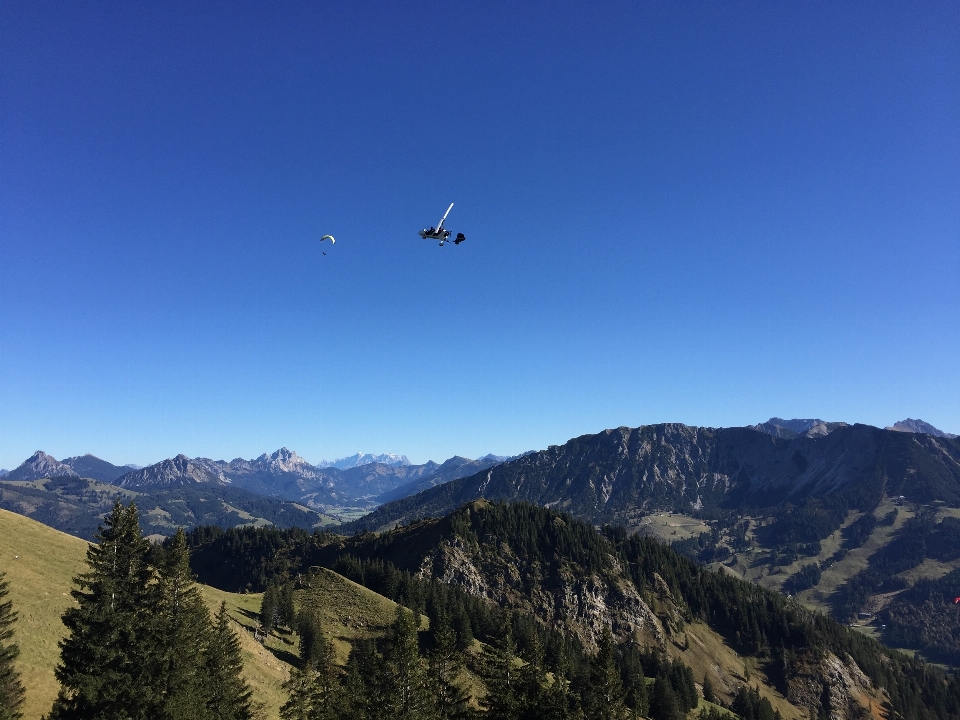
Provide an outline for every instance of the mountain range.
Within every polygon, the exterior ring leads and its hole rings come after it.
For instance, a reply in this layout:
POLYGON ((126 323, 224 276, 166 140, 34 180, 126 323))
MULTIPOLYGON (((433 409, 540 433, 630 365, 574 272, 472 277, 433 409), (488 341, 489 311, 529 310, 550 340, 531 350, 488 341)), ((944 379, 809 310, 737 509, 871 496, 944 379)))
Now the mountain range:
MULTIPOLYGON (((317 513, 340 513, 346 508, 353 508, 354 513, 369 510, 384 502, 487 469, 507 458, 489 454, 477 460, 456 456, 442 463, 430 462, 413 466, 404 456, 388 456, 393 464, 374 462, 357 463, 359 456, 354 456, 346 469, 313 466, 293 451, 283 448, 250 460, 239 458, 228 462, 180 455, 143 468, 115 465, 90 455, 59 461, 40 450, 0 480, 9 483, 39 482, 48 479, 87 479, 133 492, 152 494, 169 490, 194 488, 204 489, 206 495, 220 487, 309 506, 317 513)), ((71 484, 55 483, 49 490, 62 500, 65 487, 73 489, 71 484)), ((21 496, 28 490, 42 494, 47 486, 40 482, 40 486, 19 489, 15 492, 21 496)), ((52 494, 45 504, 55 503, 52 494)))
POLYGON ((803 504, 814 498, 832 498, 851 509, 872 510, 883 496, 904 496, 918 502, 941 501, 960 506, 960 443, 956 439, 839 423, 822 435, 823 421, 799 421, 794 427, 810 422, 801 434, 791 427, 772 426, 795 435, 791 438, 765 428, 702 428, 670 424, 615 429, 585 436, 498 465, 487 470, 385 504, 350 525, 348 529, 379 529, 425 517, 443 515, 465 503, 479 498, 528 501, 541 506, 556 507, 597 524, 614 523, 634 528, 641 517, 656 511, 698 512, 747 507, 767 508, 803 504))
POLYGON ((137 500, 146 532, 165 536, 178 526, 213 524, 225 527, 248 525, 310 528, 341 523, 338 532, 381 531, 448 514, 474 500, 521 501, 566 512, 593 525, 610 524, 662 538, 690 557, 791 595, 846 622, 866 618, 874 634, 960 667, 960 622, 951 603, 960 582, 960 438, 913 419, 886 428, 819 420, 774 418, 752 427, 708 428, 668 424, 606 430, 513 458, 487 456, 474 460, 456 456, 442 463, 405 464, 368 463, 344 469, 312 465, 287 448, 249 460, 217 461, 180 455, 136 471, 87 456, 59 461, 39 451, 0 481, 0 506, 88 538, 117 493, 137 500), (79 477, 97 473, 104 481, 79 477))

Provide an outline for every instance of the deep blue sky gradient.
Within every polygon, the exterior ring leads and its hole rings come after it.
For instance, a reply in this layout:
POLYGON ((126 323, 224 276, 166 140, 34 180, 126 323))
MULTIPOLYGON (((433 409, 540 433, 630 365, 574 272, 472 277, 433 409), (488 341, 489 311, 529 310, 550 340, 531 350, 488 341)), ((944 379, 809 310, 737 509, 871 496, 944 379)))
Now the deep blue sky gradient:
POLYGON ((406 453, 413 461, 537 449, 604 428, 668 421, 715 426, 744 425, 778 415, 886 425, 909 415, 960 433, 960 5, 954 2, 612 3, 200 3, 4 2, 0 15, 0 467, 12 468, 39 447, 59 458, 88 451, 116 463, 151 463, 178 453, 230 459, 288 446, 313 462, 363 450, 406 453), (416 236, 453 202, 449 228, 467 233, 467 244, 440 248, 416 236), (318 245, 324 232, 338 237, 334 249, 318 245))

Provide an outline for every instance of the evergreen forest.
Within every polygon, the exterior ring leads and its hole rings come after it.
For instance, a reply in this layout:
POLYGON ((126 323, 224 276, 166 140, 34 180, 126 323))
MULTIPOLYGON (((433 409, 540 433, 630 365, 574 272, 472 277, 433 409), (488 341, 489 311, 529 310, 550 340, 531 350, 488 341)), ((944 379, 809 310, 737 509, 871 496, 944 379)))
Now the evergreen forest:
MULTIPOLYGON (((628 534, 623 528, 607 527, 601 531, 556 511, 522 503, 473 503, 444 518, 420 521, 391 532, 358 534, 347 538, 329 533, 269 528, 196 528, 186 539, 194 551, 194 568, 203 581, 232 590, 247 588, 255 590, 309 576, 311 566, 327 567, 428 617, 429 628, 451 626, 455 644, 464 649, 473 638, 501 652, 517 653, 523 663, 543 666, 548 677, 561 679, 575 699, 568 704, 568 711, 591 708, 596 656, 574 640, 541 625, 529 614, 510 612, 450 585, 423 577, 416 571, 438 542, 451 541, 492 553, 491 548, 506 547, 526 565, 542 568, 536 587, 548 590, 568 565, 581 574, 611 575, 618 567, 652 604, 664 585, 681 616, 680 622, 704 622, 742 655, 755 657, 784 695, 794 678, 816 672, 827 655, 850 659, 886 694, 888 712, 919 720, 960 717, 960 684, 954 677, 883 646, 824 615, 809 610, 779 594, 702 566, 655 539, 628 534)), ((654 652, 645 654, 624 643, 612 653, 625 708, 657 716, 660 699, 674 695, 683 708, 683 682, 668 680, 667 663, 654 652), (654 682, 638 683, 639 673, 654 682)), ((762 708, 741 693, 740 707, 764 715, 762 708)), ((829 714, 833 700, 825 692, 816 710, 829 714)), ((421 643, 426 659, 436 640, 428 635, 421 643)), ((388 648, 379 648, 380 657, 389 657, 388 648)))

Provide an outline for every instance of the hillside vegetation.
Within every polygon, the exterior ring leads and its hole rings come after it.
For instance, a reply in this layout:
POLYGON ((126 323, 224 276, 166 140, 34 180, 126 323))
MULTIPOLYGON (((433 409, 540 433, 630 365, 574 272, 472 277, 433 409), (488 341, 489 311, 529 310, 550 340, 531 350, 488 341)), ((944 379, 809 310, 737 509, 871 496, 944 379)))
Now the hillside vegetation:
MULTIPOLYGON (((49 711, 58 690, 53 670, 59 660, 58 642, 64 637, 65 629, 61 621, 62 613, 74 603, 69 594, 74 576, 85 571, 86 542, 6 510, 0 510, 0 558, 10 584, 10 597, 19 616, 15 631, 21 653, 17 664, 27 691, 24 720, 36 720, 49 711)), ((284 694, 280 686, 289 673, 289 663, 276 657, 269 649, 280 644, 275 637, 263 649, 246 630, 259 608, 259 595, 239 595, 205 587, 201 589, 213 612, 225 600, 236 623, 244 653, 245 675, 256 696, 275 717, 284 694)))
POLYGON ((955 571, 960 570, 960 551, 949 525, 960 515, 960 440, 856 425, 823 426, 823 434, 775 436, 749 428, 700 428, 669 424, 610 430, 576 439, 385 505, 365 517, 341 527, 342 533, 386 529, 444 513, 478 498, 527 501, 564 510, 593 524, 611 523, 665 540, 693 559, 799 598, 807 607, 832 613, 840 622, 851 623, 897 647, 909 648, 939 662, 960 665, 960 615, 950 605, 960 591, 955 571), (937 586, 920 585, 915 593, 905 592, 919 581, 937 581, 947 575, 937 586))
POLYGON ((721 670, 710 678, 729 701, 738 686, 760 681, 772 697, 782 697, 784 716, 808 713, 809 708, 837 717, 882 716, 881 707, 911 718, 955 717, 960 710, 960 687, 956 681, 773 592, 701 566, 654 540, 611 528, 603 534, 570 516, 529 505, 506 505, 477 502, 441 519, 424 520, 386 533, 349 536, 270 529, 197 530, 191 536, 197 573, 213 584, 252 585, 308 571, 311 566, 331 567, 389 597, 404 597, 408 605, 434 619, 438 609, 459 620, 464 632, 495 643, 488 625, 490 604, 539 619, 546 628, 561 629, 590 652, 599 642, 604 627, 610 627, 621 641, 633 640, 674 657, 714 648, 712 662, 721 670), (721 662, 717 648, 740 660, 721 662))

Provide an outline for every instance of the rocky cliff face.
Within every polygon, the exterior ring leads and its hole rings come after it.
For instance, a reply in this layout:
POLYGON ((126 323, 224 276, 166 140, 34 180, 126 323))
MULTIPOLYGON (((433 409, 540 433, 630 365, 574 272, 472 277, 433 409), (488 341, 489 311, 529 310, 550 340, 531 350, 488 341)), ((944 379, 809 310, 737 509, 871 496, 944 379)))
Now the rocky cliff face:
POLYGON ((849 654, 842 658, 828 651, 817 664, 805 667, 788 682, 787 700, 799 707, 823 707, 829 720, 850 720, 877 717, 883 703, 889 700, 887 693, 872 682, 849 654))
POLYGON ((33 455, 12 471, 5 476, 5 480, 33 480, 51 477, 79 477, 78 473, 68 465, 60 462, 51 456, 42 451, 38 450, 33 455))
POLYGON ((434 579, 463 589, 471 595, 488 599, 503 607, 530 612, 548 625, 559 627, 576 636, 588 647, 595 647, 605 627, 609 627, 620 642, 630 640, 663 644, 665 637, 663 626, 631 583, 625 578, 615 559, 610 556, 610 573, 578 573, 572 568, 562 568, 554 579, 545 578, 547 572, 537 563, 529 563, 504 541, 485 545, 465 542, 461 537, 446 538, 424 557, 417 574, 424 579, 434 579))

